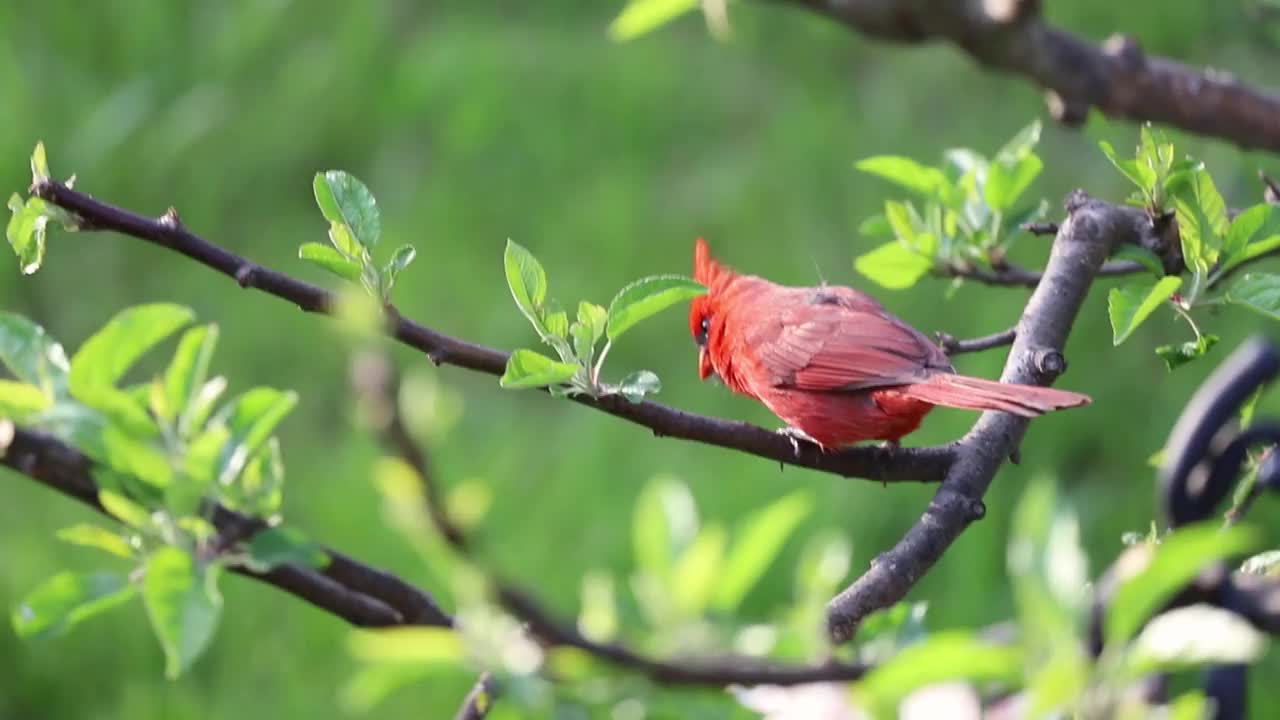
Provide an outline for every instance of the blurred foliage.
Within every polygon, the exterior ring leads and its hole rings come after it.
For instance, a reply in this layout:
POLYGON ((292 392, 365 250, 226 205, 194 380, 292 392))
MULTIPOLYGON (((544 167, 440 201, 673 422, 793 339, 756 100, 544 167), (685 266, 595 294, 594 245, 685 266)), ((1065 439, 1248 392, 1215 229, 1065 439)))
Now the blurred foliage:
MULTIPOLYGON (((873 248, 856 230, 893 195, 849 164, 883 153, 933 159, 952 146, 995 148, 1042 110, 1039 93, 1018 79, 987 73, 945 46, 898 48, 867 41, 822 19, 773 3, 733 3, 731 41, 713 42, 696 13, 624 46, 606 35, 622 4, 564 0, 525 4, 239 0, 223 3, 0 4, 0 88, 8 112, 0 143, 0 189, 21 189, 29 183, 28 153, 39 138, 57 149, 57 166, 85 178, 76 187, 145 213, 177 205, 187 227, 263 263, 327 283, 327 276, 297 260, 297 246, 325 230, 305 181, 323 168, 345 167, 378 190, 384 235, 415 244, 420 257, 395 294, 403 313, 447 332, 506 349, 528 342, 528 327, 511 306, 500 263, 510 237, 554 268, 563 296, 606 298, 635 276, 688 271, 693 237, 707 235, 736 267, 791 284, 861 283, 849 260, 873 248)), ((798 490, 812 493, 814 510, 739 607, 743 619, 763 619, 793 593, 795 567, 832 551, 808 550, 817 528, 829 527, 852 548, 852 573, 862 568, 918 517, 933 488, 879 485, 775 466, 751 457, 664 439, 566 403, 496 390, 492 378, 428 366, 422 358, 398 350, 415 369, 411 380, 442 476, 492 492, 479 527, 482 553, 506 575, 536 587, 568 616, 591 568, 620 578, 633 565, 629 524, 644 487, 655 474, 678 473, 707 521, 731 527, 753 510, 798 490)), ((281 431, 293 488, 284 512, 324 541, 439 590, 447 585, 380 515, 373 440, 352 428, 340 329, 137 240, 80 233, 54 237, 38 281, 0 271, 0 306, 35 319, 76 347, 119 308, 154 301, 180 302, 223 328, 218 363, 231 378, 298 390, 302 401, 281 431)), ((138 604, 51 643, 29 643, 0 632, 0 655, 9 660, 0 717, 333 717, 347 713, 333 699, 355 670, 340 622, 269 589, 231 577, 222 585, 227 611, 208 653, 190 675, 172 684, 155 671, 163 661, 138 604)), ((1024 464, 1005 468, 987 497, 988 517, 970 529, 912 595, 928 602, 930 628, 977 627, 1015 614, 1003 560, 1015 499, 1034 472, 1052 467, 1078 513, 1080 537, 1090 557, 1111 558, 1124 531, 1147 527, 1153 511, 1148 456, 1162 444, 1173 420, 1212 362, 1167 374, 1160 359, 1129 345, 1112 349, 1104 280, 1090 299, 1067 349, 1072 370, 1062 382, 1097 398, 1090 409, 1038 420, 1022 445, 1024 464)), ((1268 3, 1088 2, 1047 4, 1050 20, 1095 39, 1120 30, 1138 36, 1148 52, 1230 70, 1264 85, 1278 54, 1273 33, 1253 19, 1268 3)), ((49 540, 50 530, 96 519, 85 510, 5 471, 0 540, 8 563, 0 579, 0 604, 9 608, 58 568, 88 569, 83 552, 49 540)), ((773 424, 767 410, 696 380, 694 350, 677 312, 638 327, 612 355, 624 367, 650 367, 664 379, 663 399, 690 410, 773 424)), ((972 336, 1008 327, 1026 292, 965 284, 944 305, 942 281, 923 281, 908 292, 879 292, 888 307, 922 329, 972 336)), ((1086 135, 1046 123, 1037 153, 1045 164, 1034 193, 1056 203, 1073 187, 1118 202, 1131 190, 1086 135)), ((1247 206, 1258 198, 1257 168, 1279 175, 1276 158, 1170 132, 1178 147, 1204 161, 1228 205, 1247 206)), ((406 688, 374 711, 389 717, 451 714, 474 678, 460 673, 406 688)), ((721 693, 681 692, 654 710, 654 717, 728 717, 721 693)), ((972 414, 939 410, 910 442, 948 441, 968 428, 972 414)), ((1214 321, 1225 349, 1273 321, 1234 311, 1214 321)), ((1148 346, 1186 340, 1175 323, 1147 321, 1128 342, 1148 346)), ((1003 359, 997 352, 962 358, 964 372, 994 376, 1003 359)), ((1010 258, 1030 267, 1044 263, 1045 245, 1027 239, 1013 247, 1010 258)), ((617 626, 640 627, 642 608, 622 600, 617 626)), ((1276 703, 1274 686, 1252 683, 1255 708, 1276 703)), ((1135 129, 1116 126, 1115 147, 1131 146, 1135 129)), ((1263 398, 1258 413, 1276 413, 1275 398, 1263 398)))

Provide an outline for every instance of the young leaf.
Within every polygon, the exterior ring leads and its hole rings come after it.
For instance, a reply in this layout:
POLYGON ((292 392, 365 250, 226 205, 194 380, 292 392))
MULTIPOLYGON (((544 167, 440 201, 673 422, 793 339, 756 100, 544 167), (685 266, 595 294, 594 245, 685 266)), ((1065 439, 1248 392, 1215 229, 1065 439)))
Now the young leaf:
POLYGON ((189 308, 167 303, 156 303, 132 307, 120 312, 84 343, 72 358, 69 379, 71 393, 77 397, 101 387, 113 386, 143 354, 175 332, 193 321, 195 315, 189 308))
POLYGON ((1226 205, 1207 170, 1201 169, 1193 175, 1192 182, 1193 190, 1201 212, 1209 223, 1208 228, 1219 239, 1227 234, 1229 227, 1229 220, 1226 205))
POLYGON ((1133 159, 1119 157, 1112 145, 1106 141, 1099 141, 1099 147, 1110 162, 1127 178, 1141 190, 1148 193, 1152 190, 1151 183, 1143 172, 1143 168, 1133 159))
POLYGON ((975 635, 964 631, 948 631, 934 634, 921 642, 907 647, 890 660, 868 673, 854 688, 855 696, 878 710, 876 717, 892 717, 902 699, 916 689, 952 680, 966 680, 977 683, 986 682, 1014 681, 1021 676, 1024 663, 1023 653, 1015 646, 1002 646, 985 643, 975 635))
POLYGON ((98 500, 107 513, 128 526, 138 530, 148 529, 153 526, 150 514, 141 506, 118 493, 110 490, 99 490, 98 495, 98 500))
POLYGON ((922 165, 911 158, 887 155, 870 157, 854 163, 856 169, 882 178, 911 191, 928 196, 934 195, 939 188, 947 182, 946 177, 939 168, 922 165))
POLYGON ((23 419, 52 407, 53 401, 51 397, 32 385, 0 379, 0 418, 23 419))
POLYGON ((1142 570, 1124 579, 1114 593, 1105 620, 1105 642, 1108 647, 1117 647, 1131 639, 1149 617, 1197 575, 1205 565, 1249 550, 1257 545, 1261 536, 1252 528, 1238 526, 1222 529, 1213 521, 1181 528, 1168 536, 1158 546, 1153 546, 1150 560, 1142 570))
POLYGON ((618 391, 634 404, 643 401, 646 395, 655 394, 661 390, 661 382, 656 374, 647 370, 641 370, 629 374, 619 384, 618 391))
POLYGON ((894 238, 893 230, 887 218, 884 214, 877 214, 869 217, 862 221, 858 227, 858 233, 863 236, 869 237, 888 238, 894 238))
POLYGON ((162 418, 171 423, 177 416, 188 412, 200 389, 206 381, 209 366, 218 338, 218 327, 212 324, 190 329, 185 332, 165 373, 163 381, 164 397, 162 418))
POLYGON ((1125 259, 1137 262, 1158 278, 1164 276, 1164 270, 1161 260, 1151 251, 1136 245, 1126 243, 1116 250, 1113 256, 1117 259, 1125 259))
POLYGON ((416 256, 416 249, 411 245, 404 245, 397 249, 382 271, 382 276, 384 292, 389 293, 400 273, 412 263, 416 256))
POLYGON ((567 314, 563 311, 548 312, 545 317, 545 323, 549 334, 556 337, 564 339, 568 338, 569 323, 567 314))
POLYGON ((540 387, 565 383, 572 379, 582 367, 578 365, 556 361, 532 350, 522 349, 513 352, 509 358, 504 373, 500 379, 500 386, 509 389, 520 389, 540 387))
POLYGON ((312 568, 323 568, 330 560, 321 547, 299 530, 288 527, 272 527, 256 533, 250 541, 248 548, 251 562, 255 568, 265 572, 286 564, 312 568))
POLYGON ((1241 212, 1230 223, 1222 251, 1223 265, 1230 265, 1233 259, 1245 250, 1254 234, 1258 232, 1267 222, 1270 218, 1273 207, 1265 203, 1253 206, 1241 212))
POLYGON ((1042 129, 1041 120, 1037 118, 1023 128, 1000 149, 995 156, 998 161, 1011 162, 1019 162, 1029 155, 1034 148, 1039 142, 1042 129))
POLYGON ((404 627, 374 630, 357 630, 348 635, 348 650, 354 658, 367 663, 422 664, 446 663, 455 664, 464 658, 465 648, 462 638, 453 629, 428 627, 404 627))
POLYGON ((699 7, 699 0, 631 0, 609 26, 608 33, 610 38, 619 42, 635 39, 699 7))
POLYGON ((128 540, 119 534, 96 525, 82 523, 58 530, 56 534, 57 538, 72 544, 99 549, 110 554, 127 559, 133 557, 134 549, 128 540))
POLYGON ((64 572, 53 576, 34 590, 12 611, 12 624, 18 637, 49 637, 63 634, 82 621, 117 606, 132 597, 136 590, 125 575, 111 572, 98 572, 86 575, 64 572))
POLYGON ((806 491, 796 491, 777 500, 747 517, 735 533, 735 540, 725 559, 723 573, 719 578, 712 606, 723 611, 735 610, 746 595, 762 576, 770 564, 777 556, 786 540, 813 509, 813 496, 806 491))
POLYGON ((988 170, 987 179, 984 189, 984 196, 989 206, 996 210, 1005 211, 1013 207, 1019 198, 1042 171, 1043 163, 1037 155, 1028 152, 1014 164, 1010 165, 1000 161, 992 163, 988 170))
POLYGON ((297 404, 298 394, 264 387, 259 387, 246 392, 229 403, 214 421, 225 426, 231 433, 219 456, 216 477, 220 485, 229 485, 238 478, 246 465, 260 450, 279 424, 297 404))
POLYGON ((1207 273, 1212 264, 1207 244, 1212 242, 1206 236, 1211 237, 1211 233, 1197 205, 1191 200, 1179 196, 1175 201, 1175 211, 1182 253, 1188 268, 1195 272, 1207 273))
POLYGON ((354 176, 342 171, 332 170, 323 173, 317 173, 313 181, 313 189, 317 203, 323 215, 332 222, 346 225, 356 240, 365 248, 372 250, 379 239, 381 228, 380 212, 374 197, 368 188, 354 176))
POLYGON ((684 548, 697 531, 698 524, 696 506, 687 486, 673 477, 657 477, 646 484, 635 503, 632 524, 632 538, 636 567, 662 581, 670 575, 675 554, 684 548))
POLYGON ((43 199, 32 197, 25 202, 15 193, 9 198, 8 207, 13 213, 6 227, 6 237, 19 261, 20 272, 26 275, 34 274, 42 264, 46 249, 46 234, 49 217, 46 211, 47 205, 43 199))
POLYGON ((704 286, 686 277, 677 275, 659 275, 644 278, 631 283, 620 290, 609 305, 606 332, 610 342, 615 340, 637 323, 677 303, 705 294, 707 290, 704 286))
POLYGON ((1271 318, 1280 320, 1280 275, 1267 273, 1248 273, 1234 283, 1227 291, 1226 298, 1229 302, 1242 306, 1271 318))
POLYGON ((504 254, 504 268, 509 288, 518 307, 541 336, 547 333, 542 317, 542 313, 547 291, 547 279, 544 269, 535 257, 528 250, 508 239, 504 254))
POLYGON ((142 591, 143 600, 149 619, 166 656, 165 676, 172 679, 184 672, 207 646, 217 625, 222 603, 214 583, 217 566, 198 567, 191 555, 176 547, 168 546, 158 550, 147 560, 142 591))
POLYGON ((578 306, 577 318, 579 323, 590 329, 592 342, 598 341, 604 334, 607 328, 608 312, 604 307, 583 301, 578 306))
POLYGON ((1193 341, 1188 341, 1180 344, 1159 346, 1155 350, 1156 354, 1163 359, 1170 371, 1204 355, 1221 340, 1218 336, 1205 334, 1193 341))
POLYGON ((227 385, 226 377, 217 376, 204 383, 196 392, 186 411, 179 418, 179 434, 184 437, 203 428, 227 385))
POLYGON ((912 210, 908 204, 894 201, 885 201, 885 217, 895 237, 906 246, 914 246, 916 239, 917 229, 912 210))
POLYGON ((854 266, 857 271, 882 286, 891 289, 904 289, 912 286, 933 268, 933 259, 908 248, 900 242, 892 241, 856 258, 854 266))
POLYGON ((725 529, 718 524, 708 524, 698 533, 673 566, 670 589, 676 606, 692 616, 700 615, 707 607, 715 590, 723 559, 726 540, 725 529))
POLYGON ((33 150, 30 162, 32 177, 32 183, 35 184, 48 179, 51 175, 48 165, 46 151, 42 141, 38 141, 33 150))
POLYGON ((1225 259, 1222 271, 1228 271, 1259 256, 1280 250, 1280 234, 1274 234, 1249 243, 1233 258, 1225 259))
POLYGON ((350 282, 360 282, 363 269, 361 265, 349 259, 333 247, 312 242, 303 244, 299 249, 299 258, 312 263, 350 282))
POLYGON ((60 393, 66 387, 69 370, 69 363, 62 346, 49 337, 42 327, 15 313, 0 312, 0 363, 9 369, 18 380, 37 387, 50 397, 60 393))
POLYGON ((1126 340, 1141 323, 1176 291, 1182 285, 1182 278, 1178 276, 1167 276, 1154 283, 1131 283, 1121 287, 1111 289, 1108 296, 1109 314, 1113 331, 1113 343, 1117 346, 1126 340))

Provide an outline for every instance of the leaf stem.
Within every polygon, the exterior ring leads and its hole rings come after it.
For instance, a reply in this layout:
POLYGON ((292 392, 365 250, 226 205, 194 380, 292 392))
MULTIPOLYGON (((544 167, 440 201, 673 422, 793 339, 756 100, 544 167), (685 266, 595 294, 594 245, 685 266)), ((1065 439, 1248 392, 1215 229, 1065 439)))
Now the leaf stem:
POLYGON ((1177 303, 1171 303, 1176 312, 1189 324, 1195 335, 1197 341, 1202 341, 1202 334, 1190 313, 1179 304, 1177 303))
POLYGON ((604 362, 612 345, 612 340, 607 340, 598 357, 597 361, 592 370, 591 375, 591 382, 594 387, 599 388, 599 376, 604 362))

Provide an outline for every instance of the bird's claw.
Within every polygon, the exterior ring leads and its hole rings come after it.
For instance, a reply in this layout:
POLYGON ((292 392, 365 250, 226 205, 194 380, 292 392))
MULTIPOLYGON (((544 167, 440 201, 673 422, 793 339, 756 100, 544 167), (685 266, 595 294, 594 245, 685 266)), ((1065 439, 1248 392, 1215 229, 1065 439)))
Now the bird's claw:
POLYGON ((801 454, 800 441, 804 441, 821 448, 821 444, 805 432, 795 427, 788 426, 779 429, 775 432, 788 439, 793 449, 794 457, 799 458, 801 454))

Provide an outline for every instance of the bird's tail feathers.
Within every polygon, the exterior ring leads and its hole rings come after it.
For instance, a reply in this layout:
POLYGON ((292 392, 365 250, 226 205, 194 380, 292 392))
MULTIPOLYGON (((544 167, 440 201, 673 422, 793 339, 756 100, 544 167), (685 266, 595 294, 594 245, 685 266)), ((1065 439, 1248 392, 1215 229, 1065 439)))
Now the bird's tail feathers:
POLYGON ((1035 417, 1057 410, 1086 405, 1092 401, 1089 396, 1069 391, 1037 386, 1005 383, 956 374, 942 373, 930 377, 927 381, 897 388, 905 395, 932 404, 955 408, 982 411, 994 410, 1006 412, 1024 417, 1035 417))

